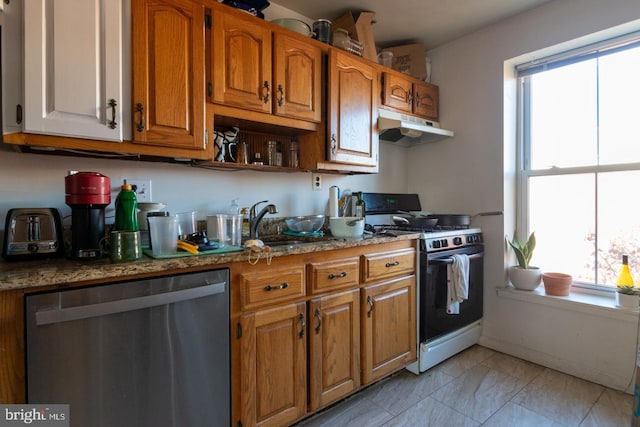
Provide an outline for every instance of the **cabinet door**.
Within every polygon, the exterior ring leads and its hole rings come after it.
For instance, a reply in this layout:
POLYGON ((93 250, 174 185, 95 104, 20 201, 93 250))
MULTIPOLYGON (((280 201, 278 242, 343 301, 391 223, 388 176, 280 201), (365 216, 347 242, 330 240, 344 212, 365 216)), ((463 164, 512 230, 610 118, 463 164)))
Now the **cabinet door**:
POLYGON ((3 114, 1 122, 4 133, 22 132, 22 120, 20 111, 23 107, 23 62, 22 58, 23 52, 23 20, 22 15, 23 2, 14 1, 4 4, 4 12, 0 13, 0 23, 2 27, 2 36, 0 52, 2 52, 1 64, 3 73, 0 91, 0 110, 3 114))
POLYGON ((276 32, 274 36, 274 65, 273 69, 274 77, 274 91, 273 101, 275 114, 317 122, 321 121, 322 52, 320 48, 311 44, 276 32))
POLYGON ((310 369, 310 409, 313 411, 350 394, 360 386, 360 311, 359 290, 355 289, 314 299, 310 303, 309 321, 310 345, 309 349, 310 369))
POLYGON ((271 85, 272 80, 271 67, 271 31, 260 23, 230 14, 214 11, 212 35, 213 39, 213 90, 215 102, 270 113, 273 93, 271 85))
POLYGON ((203 150, 205 146, 204 32, 205 27, 203 6, 187 0, 141 0, 133 2, 133 76, 133 110, 134 142, 162 146, 203 150))
POLYGON ((328 160, 335 162, 367 166, 377 166, 378 158, 377 105, 377 100, 379 96, 377 72, 375 66, 351 54, 331 49, 329 56, 328 85, 329 101, 327 147, 328 160))
POLYGON ((382 79, 383 84, 382 99, 383 105, 410 113, 412 112, 412 99, 413 101, 412 85, 411 81, 396 74, 384 72, 382 79))
POLYGON ((414 83, 414 113, 430 120, 438 121, 439 119, 438 109, 439 97, 439 87, 434 85, 424 82, 426 83, 414 83))
POLYGON ((363 384, 370 383, 404 367, 408 364, 416 360, 417 337, 416 332, 416 280, 414 275, 402 278, 391 280, 363 288, 361 296, 362 358, 363 384))
POLYGON ((24 132, 118 141, 130 138, 129 79, 130 74, 129 59, 129 2, 125 0, 100 0, 91 2, 74 0, 34 0, 23 2, 24 12, 25 97, 24 132))
POLYGON ((307 401, 306 376, 306 347, 307 337, 306 302, 294 303, 243 315, 242 320, 242 367, 241 371, 242 425, 249 426, 279 426, 288 425, 305 414, 307 401))

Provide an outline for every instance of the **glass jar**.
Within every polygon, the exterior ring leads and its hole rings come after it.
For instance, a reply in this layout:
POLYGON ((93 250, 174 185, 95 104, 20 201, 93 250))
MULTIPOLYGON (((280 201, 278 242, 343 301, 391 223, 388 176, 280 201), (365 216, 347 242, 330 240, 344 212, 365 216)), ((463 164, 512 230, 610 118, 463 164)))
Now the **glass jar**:
POLYGON ((347 30, 342 28, 338 28, 333 32, 333 36, 332 45, 343 50, 347 50, 349 44, 350 38, 347 30))

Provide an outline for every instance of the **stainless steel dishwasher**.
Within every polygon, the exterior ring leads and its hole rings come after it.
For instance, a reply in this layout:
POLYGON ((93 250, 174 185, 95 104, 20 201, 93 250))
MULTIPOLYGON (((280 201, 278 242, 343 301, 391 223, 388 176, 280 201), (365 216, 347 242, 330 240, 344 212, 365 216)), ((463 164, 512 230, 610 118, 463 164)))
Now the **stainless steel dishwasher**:
POLYGON ((71 427, 97 427, 230 426, 229 269, 211 271, 30 295, 25 300, 27 347, 27 399, 30 404, 70 404, 71 427))

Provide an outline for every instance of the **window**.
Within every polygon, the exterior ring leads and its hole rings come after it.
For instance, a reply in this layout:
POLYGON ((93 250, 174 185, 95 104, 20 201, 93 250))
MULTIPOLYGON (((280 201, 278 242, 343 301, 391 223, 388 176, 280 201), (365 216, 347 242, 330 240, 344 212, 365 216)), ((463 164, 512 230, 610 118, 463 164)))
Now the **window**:
POLYGON ((521 160, 519 205, 521 229, 535 232, 538 244, 531 263, 545 270, 571 273, 578 284, 611 287, 615 285, 623 253, 629 254, 631 268, 636 280, 640 279, 640 38, 637 33, 634 38, 606 42, 517 67, 520 88, 521 116, 521 160))

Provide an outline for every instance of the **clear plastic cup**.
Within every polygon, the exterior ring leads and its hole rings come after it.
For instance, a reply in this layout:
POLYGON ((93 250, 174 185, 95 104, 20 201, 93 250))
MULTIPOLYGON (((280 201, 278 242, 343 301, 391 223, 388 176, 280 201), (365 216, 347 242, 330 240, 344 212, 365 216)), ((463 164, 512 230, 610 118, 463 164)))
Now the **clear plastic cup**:
POLYGON ((176 216, 178 223, 178 230, 177 234, 180 239, 185 239, 191 234, 195 233, 197 230, 196 210, 191 212, 184 212, 176 214, 176 216))
POLYGON ((148 217, 152 255, 156 256, 171 255, 177 253, 178 229, 178 221, 176 217, 166 216, 152 216, 154 217, 148 217))
POLYGON ((230 245, 235 246, 242 246, 242 214, 216 214, 207 217, 207 232, 210 238, 216 240, 222 246, 226 246, 230 245))

